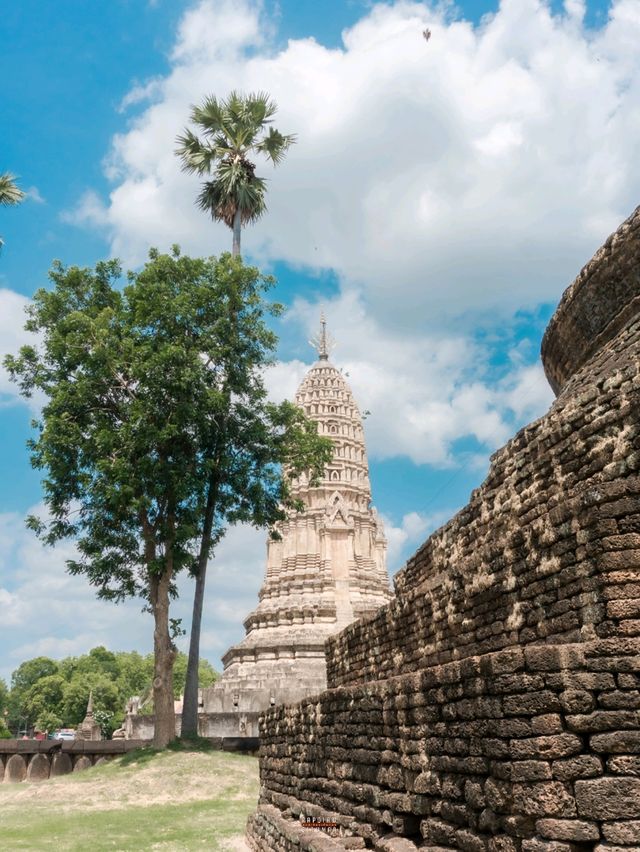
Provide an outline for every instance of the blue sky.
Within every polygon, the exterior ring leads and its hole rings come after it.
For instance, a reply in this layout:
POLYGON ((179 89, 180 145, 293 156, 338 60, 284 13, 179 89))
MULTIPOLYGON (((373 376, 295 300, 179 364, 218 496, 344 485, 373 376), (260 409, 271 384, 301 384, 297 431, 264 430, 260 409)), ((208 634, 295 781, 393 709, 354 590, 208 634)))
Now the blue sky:
MULTIPOLYGON (((197 180, 181 174, 172 148, 193 104, 209 93, 267 88, 279 103, 278 128, 298 134, 298 143, 278 171, 260 165, 269 180, 269 215, 244 235, 244 254, 278 278, 277 297, 290 308, 280 325, 280 361, 268 378, 274 397, 290 396, 314 357, 306 342, 323 307, 338 343, 333 360, 346 371, 361 408, 372 411, 366 423, 374 502, 387 522, 390 572, 397 570, 429 532, 462 506, 486 473, 489 455, 520 427, 545 411, 552 398, 538 362, 543 330, 562 292, 595 250, 637 203, 640 175, 637 155, 640 11, 638 0, 607 2, 512 0, 439 6, 417 3, 184 0, 115 0, 109 3, 23 1, 6 9, 1 22, 3 91, 0 171, 13 171, 29 198, 18 208, 0 211, 0 354, 20 346, 23 304, 45 280, 52 259, 88 266, 107 256, 120 256, 129 268, 141 263, 150 244, 165 249, 176 240, 190 253, 216 253, 229 247, 230 234, 194 209, 197 180)), ((24 529, 24 514, 40 501, 39 478, 30 468, 25 447, 32 412, 0 373, 0 605, 1 677, 30 655, 80 653, 101 642, 113 648, 149 650, 152 626, 136 601, 122 608, 94 601, 90 589, 64 572, 65 548, 44 552, 24 529)), ((235 529, 215 559, 205 620, 203 652, 218 667, 220 654, 242 635, 241 621, 255 603, 263 572, 264 533, 235 529)), ((185 619, 191 591, 184 582, 184 612, 185 619)))

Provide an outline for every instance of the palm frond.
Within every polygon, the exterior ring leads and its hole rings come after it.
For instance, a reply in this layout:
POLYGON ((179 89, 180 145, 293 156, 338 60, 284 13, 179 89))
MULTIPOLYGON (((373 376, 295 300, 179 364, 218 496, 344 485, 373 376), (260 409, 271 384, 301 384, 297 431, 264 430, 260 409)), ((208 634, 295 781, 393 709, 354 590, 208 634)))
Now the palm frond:
POLYGON ((252 181, 240 184, 237 191, 237 204, 241 213, 241 220, 243 224, 257 221, 267 210, 265 199, 266 193, 266 182, 264 179, 255 177, 252 181))
POLYGON ((25 193, 19 188, 15 182, 15 176, 7 172, 0 175, 0 205, 5 206, 11 206, 19 204, 25 197, 25 193))
POLYGON ((269 131, 260 143, 255 146, 256 150, 266 155, 272 161, 274 165, 278 165, 284 158, 284 156, 290 146, 298 140, 295 134, 284 135, 274 128, 270 126, 269 131))
POLYGON ((176 141, 178 146, 174 152, 182 159, 182 171, 200 174, 209 173, 216 161, 226 155, 227 151, 217 146, 205 145, 191 130, 186 129, 182 135, 177 137, 176 141))
POLYGON ((277 103, 265 92, 256 92, 248 95, 246 100, 248 109, 251 114, 254 121, 263 125, 270 122, 270 119, 274 116, 277 111, 277 103))
POLYGON ((233 222, 236 210, 236 203, 234 198, 228 194, 225 187, 217 180, 212 180, 204 183, 200 192, 197 198, 197 204, 200 209, 210 214, 213 219, 224 222, 228 227, 233 228, 233 222))
POLYGON ((225 105, 225 101, 219 101, 213 96, 208 96, 201 106, 196 106, 192 107, 191 120, 196 124, 200 126, 207 135, 213 135, 222 131, 224 127, 225 105))

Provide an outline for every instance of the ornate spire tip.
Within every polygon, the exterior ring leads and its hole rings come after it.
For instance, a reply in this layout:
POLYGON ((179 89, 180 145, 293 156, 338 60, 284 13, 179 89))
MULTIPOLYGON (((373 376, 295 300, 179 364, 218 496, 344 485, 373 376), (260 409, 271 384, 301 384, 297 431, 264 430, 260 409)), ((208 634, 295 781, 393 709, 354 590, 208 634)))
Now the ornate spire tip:
POLYGON ((309 341, 312 346, 318 351, 319 359, 322 360, 328 360, 330 353, 334 347, 335 341, 327 331, 326 328, 326 320, 323 312, 321 312, 320 327, 321 325, 320 332, 309 341))

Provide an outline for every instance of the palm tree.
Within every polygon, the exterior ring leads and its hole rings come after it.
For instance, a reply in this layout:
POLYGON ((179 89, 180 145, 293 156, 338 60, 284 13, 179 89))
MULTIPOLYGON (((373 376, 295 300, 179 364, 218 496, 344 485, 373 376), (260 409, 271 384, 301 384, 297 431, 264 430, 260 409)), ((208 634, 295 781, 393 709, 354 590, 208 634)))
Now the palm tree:
POLYGON ((0 174, 0 206, 11 206, 16 205, 24 199, 25 193, 16 185, 14 176, 9 173, 0 174))
MULTIPOLYGON (((16 185, 14 176, 8 172, 0 175, 0 206, 13 206, 18 204, 25 198, 25 193, 16 185)), ((4 240, 0 236, 0 251, 4 244, 4 240)))
POLYGON ((245 95, 232 91, 226 100, 210 96, 205 99, 202 105, 192 108, 191 121, 202 130, 202 139, 188 128, 177 138, 178 148, 175 153, 181 157, 183 170, 192 173, 213 175, 204 183, 197 200, 200 209, 210 212, 214 220, 223 221, 233 232, 232 255, 240 256, 241 225, 256 221, 265 211, 266 180, 255 174, 255 165, 248 157, 252 154, 263 154, 276 165, 282 161, 287 150, 296 140, 294 135, 284 135, 270 125, 277 108, 276 103, 265 93, 261 92, 245 95))

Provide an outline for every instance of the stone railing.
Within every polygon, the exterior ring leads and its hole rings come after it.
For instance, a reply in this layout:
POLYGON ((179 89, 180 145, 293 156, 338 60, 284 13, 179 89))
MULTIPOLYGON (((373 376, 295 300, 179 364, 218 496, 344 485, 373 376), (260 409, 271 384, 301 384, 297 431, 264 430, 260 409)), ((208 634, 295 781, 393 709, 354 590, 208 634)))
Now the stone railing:
POLYGON ((113 757, 149 744, 148 741, 122 740, 89 741, 37 740, 19 740, 0 740, 0 780, 7 782, 38 781, 80 770, 105 762, 113 757))
MULTIPOLYGON (((114 740, 94 741, 14 740, 0 740, 0 782, 40 781, 88 768, 98 765, 136 749, 152 746, 150 740, 118 739, 114 740)), ((257 752, 259 745, 258 739, 249 737, 222 737, 210 739, 214 748, 225 751, 251 753, 257 752)))

